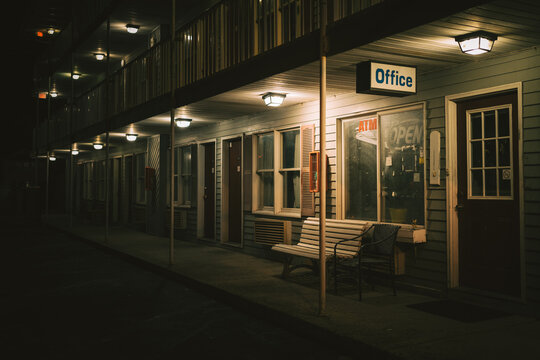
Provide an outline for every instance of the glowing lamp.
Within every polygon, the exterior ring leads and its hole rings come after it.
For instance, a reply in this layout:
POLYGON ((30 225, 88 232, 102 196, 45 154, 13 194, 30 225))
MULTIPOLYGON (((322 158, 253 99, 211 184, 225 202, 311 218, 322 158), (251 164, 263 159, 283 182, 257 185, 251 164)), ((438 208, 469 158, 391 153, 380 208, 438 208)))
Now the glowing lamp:
POLYGON ((280 106, 283 102, 283 101, 286 96, 287 95, 283 94, 269 92, 263 95, 262 98, 266 105, 269 106, 275 107, 280 106))
POLYGON ((497 35, 488 32, 482 31, 479 31, 471 33, 462 35, 455 37, 455 41, 459 44, 461 51, 466 54, 473 55, 477 55, 485 53, 491 51, 494 43, 497 39, 497 35))
POLYGON ((100 61, 104 59, 105 57, 106 56, 102 53, 96 53, 94 54, 97 60, 100 61))
POLYGON ((133 34, 137 33, 139 29, 139 25, 129 24, 127 24, 126 27, 127 32, 131 34, 133 34))
POLYGON ((94 143, 93 146, 95 150, 101 150, 103 148, 103 144, 99 143, 94 143))
POLYGON ((127 141, 133 142, 137 139, 138 135, 139 134, 128 133, 126 134, 125 134, 127 141))
POLYGON ((182 118, 178 118, 174 120, 177 126, 177 127, 182 128, 186 128, 190 126, 192 120, 190 119, 182 118))

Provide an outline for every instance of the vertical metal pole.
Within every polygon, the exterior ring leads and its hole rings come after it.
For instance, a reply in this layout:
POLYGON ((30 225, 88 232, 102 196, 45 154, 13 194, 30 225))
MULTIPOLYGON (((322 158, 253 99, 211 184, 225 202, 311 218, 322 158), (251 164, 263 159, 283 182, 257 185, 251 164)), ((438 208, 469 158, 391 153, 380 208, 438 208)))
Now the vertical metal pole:
POLYGON ((320 40, 321 44, 320 73, 320 183, 320 205, 319 230, 320 246, 319 250, 320 264, 320 286, 319 309, 319 314, 324 315, 326 311, 326 241, 325 237, 326 221, 326 184, 327 186, 326 174, 326 85, 326 0, 321 0, 321 23, 320 32, 321 36, 320 40))
POLYGON ((109 119, 110 121, 109 100, 109 81, 110 37, 110 15, 107 19, 106 48, 107 46, 106 70, 105 93, 105 109, 106 137, 106 148, 105 171, 105 241, 108 241, 109 237, 109 204, 110 200, 109 191, 110 193, 109 180, 110 175, 109 172, 109 157, 110 153, 109 134, 110 126, 109 119))
POLYGON ((170 47, 171 54, 170 59, 171 63, 170 86, 171 95, 170 114, 170 230, 169 253, 169 264, 174 265, 174 190, 174 172, 175 156, 174 152, 175 134, 175 125, 174 121, 175 113, 175 90, 176 84, 175 77, 176 73, 175 58, 175 41, 176 37, 175 26, 175 13, 176 11, 175 0, 172 0, 171 40, 171 49, 170 47))
MULTIPOLYGON (((74 91, 74 81, 73 77, 74 63, 74 57, 72 52, 70 59, 71 63, 71 88, 70 111, 70 115, 69 128, 70 140, 69 169, 70 173, 69 180, 69 224, 70 228, 73 227, 73 192, 74 188, 73 181, 74 172, 73 167, 73 113, 74 91)), ((74 39, 73 34, 73 28, 74 24, 72 22, 72 44, 74 39)))
POLYGON ((46 166, 46 173, 45 208, 45 215, 48 216, 49 214, 49 182, 50 162, 49 158, 50 154, 49 151, 50 127, 51 105, 51 95, 50 97, 51 89, 51 76, 49 73, 48 83, 47 106, 47 121, 46 132, 47 130, 46 139, 46 147, 47 151, 46 166))

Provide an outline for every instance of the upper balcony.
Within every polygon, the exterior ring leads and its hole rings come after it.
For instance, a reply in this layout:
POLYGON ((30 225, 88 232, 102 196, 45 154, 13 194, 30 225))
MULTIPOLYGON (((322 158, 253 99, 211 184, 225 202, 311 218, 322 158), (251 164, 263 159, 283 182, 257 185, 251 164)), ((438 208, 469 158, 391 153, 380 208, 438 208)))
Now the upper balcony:
MULTIPOLYGON (((106 120, 140 107, 150 106, 155 112, 163 112, 171 105, 170 98, 171 89, 186 89, 226 71, 238 67, 281 47, 289 46, 286 52, 287 60, 260 71, 261 76, 283 71, 284 66, 302 66, 304 48, 295 49, 291 44, 302 38, 310 42, 310 56, 318 54, 318 32, 320 21, 319 0, 224 0, 201 2, 178 2, 175 42, 171 42, 170 29, 172 1, 158 2, 149 10, 147 1, 141 4, 114 2, 109 6, 100 7, 110 12, 107 26, 107 17, 94 31, 68 46, 70 34, 64 34, 63 46, 56 46, 54 57, 66 52, 49 74, 50 78, 44 77, 38 90, 45 93, 56 92, 60 96, 51 100, 50 110, 43 111, 35 135, 35 150, 44 152, 48 147, 69 144, 83 134, 87 136, 93 132, 103 132, 106 126, 106 120), (141 24, 135 41, 127 34, 125 26, 129 22, 141 24), (93 58, 98 51, 106 56, 100 64, 93 58), (71 73, 78 73, 87 81, 71 80, 71 73)), ((328 22, 332 23, 381 4, 385 0, 328 0, 328 22)), ((237 86, 254 79, 238 79, 237 86)), ((151 117, 153 110, 137 112, 151 117)), ((210 95, 219 91, 216 87, 214 91, 205 91, 210 95)), ((187 102, 184 96, 176 105, 187 102)), ((130 121, 142 120, 132 117, 130 121)))

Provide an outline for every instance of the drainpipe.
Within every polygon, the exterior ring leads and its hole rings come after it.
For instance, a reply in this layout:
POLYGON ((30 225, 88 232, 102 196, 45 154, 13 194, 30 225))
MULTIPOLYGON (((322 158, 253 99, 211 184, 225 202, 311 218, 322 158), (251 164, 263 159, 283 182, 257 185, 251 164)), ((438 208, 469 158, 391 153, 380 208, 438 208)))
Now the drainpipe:
POLYGON ((110 115, 109 106, 109 85, 110 43, 110 16, 108 16, 107 19, 106 48, 107 47, 106 71, 105 90, 105 115, 106 137, 106 148, 105 171, 105 241, 107 242, 109 238, 109 204, 110 200, 109 191, 110 193, 109 184, 109 153, 110 155, 109 147, 110 149, 109 142, 110 115))
POLYGON ((171 32, 171 45, 170 49, 171 53, 170 59, 171 63, 171 73, 169 82, 170 84, 171 97, 170 112, 170 229, 169 252, 169 265, 174 265, 174 190, 174 170, 175 158, 174 154, 175 132, 175 125, 174 121, 175 113, 175 92, 176 82, 174 81, 176 72, 175 59, 175 10, 176 12, 175 0, 172 0, 172 9, 171 32))
POLYGON ((321 8, 320 44, 321 48, 320 67, 320 159, 320 203, 319 236, 320 283, 319 304, 319 315, 324 315, 326 311, 326 241, 325 237, 326 223, 326 186, 327 182, 326 177, 326 89, 326 56, 327 48, 326 29, 327 5, 326 0, 320 0, 321 8))

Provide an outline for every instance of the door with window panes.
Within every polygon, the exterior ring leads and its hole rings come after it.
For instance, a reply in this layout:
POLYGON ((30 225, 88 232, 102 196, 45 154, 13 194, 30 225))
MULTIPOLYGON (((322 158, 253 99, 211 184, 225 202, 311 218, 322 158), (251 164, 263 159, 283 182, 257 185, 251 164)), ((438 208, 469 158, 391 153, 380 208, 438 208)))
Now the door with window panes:
POLYGON ((518 144, 517 97, 515 93, 509 93, 458 103, 458 204, 455 209, 458 213, 459 239, 459 283, 461 287, 470 288, 518 297, 521 291, 520 276, 520 242, 518 144))

